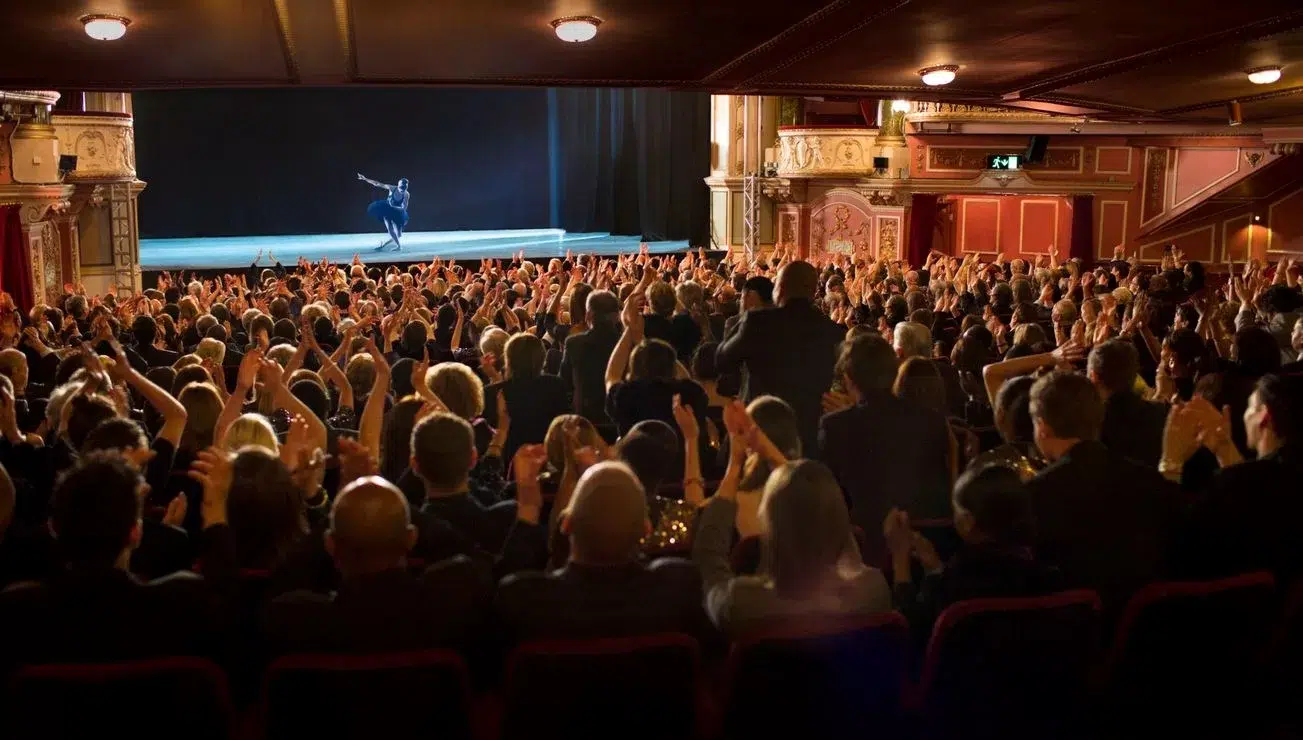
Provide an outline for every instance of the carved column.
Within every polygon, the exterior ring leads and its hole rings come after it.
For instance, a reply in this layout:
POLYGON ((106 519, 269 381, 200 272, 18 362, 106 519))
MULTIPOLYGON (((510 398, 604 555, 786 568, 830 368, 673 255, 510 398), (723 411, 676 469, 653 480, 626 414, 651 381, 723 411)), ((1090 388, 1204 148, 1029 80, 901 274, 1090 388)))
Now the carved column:
MULTIPOLYGON (((740 248, 742 243, 742 178, 749 173, 759 173, 765 160, 765 150, 775 148, 781 105, 778 97, 717 95, 712 97, 711 112, 712 159, 710 176, 706 180, 710 193, 712 246, 722 249, 729 247, 740 248)), ((758 234, 758 247, 771 247, 775 241, 775 211, 773 202, 762 199, 760 205, 760 220, 758 234)))

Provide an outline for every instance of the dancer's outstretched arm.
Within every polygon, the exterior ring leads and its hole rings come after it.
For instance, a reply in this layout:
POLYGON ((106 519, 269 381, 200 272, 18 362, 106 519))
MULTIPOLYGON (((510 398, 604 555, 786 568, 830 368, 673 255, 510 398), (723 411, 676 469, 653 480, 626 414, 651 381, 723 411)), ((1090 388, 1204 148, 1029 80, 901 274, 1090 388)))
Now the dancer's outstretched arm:
POLYGON ((360 173, 357 174, 358 179, 378 188, 389 190, 393 190, 395 186, 379 182, 366 177, 360 173))

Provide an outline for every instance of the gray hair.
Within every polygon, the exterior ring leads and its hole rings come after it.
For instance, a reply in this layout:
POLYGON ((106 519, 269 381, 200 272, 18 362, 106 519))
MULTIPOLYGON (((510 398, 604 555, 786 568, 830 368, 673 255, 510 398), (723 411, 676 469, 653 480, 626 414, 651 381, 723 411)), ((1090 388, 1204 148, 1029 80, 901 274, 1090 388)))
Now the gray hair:
POLYGON ((894 331, 893 345, 902 359, 913 357, 930 358, 932 347, 931 333, 928 327, 916 322, 906 321, 897 324, 894 331))

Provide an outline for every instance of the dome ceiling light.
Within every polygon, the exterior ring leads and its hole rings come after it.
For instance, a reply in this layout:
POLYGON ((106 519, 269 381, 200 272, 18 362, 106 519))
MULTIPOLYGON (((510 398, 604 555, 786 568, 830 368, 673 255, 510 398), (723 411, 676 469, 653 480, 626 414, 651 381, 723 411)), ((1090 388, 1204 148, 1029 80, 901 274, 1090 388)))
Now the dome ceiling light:
POLYGON ((955 78, 959 68, 958 65, 942 65, 923 68, 919 73, 924 84, 931 86, 939 86, 951 83, 955 78))
POLYGON ((1268 66, 1247 70, 1246 73, 1249 79, 1252 83, 1261 85, 1275 83, 1282 77, 1282 72, 1280 66, 1268 66))
POLYGON ((563 41, 573 43, 580 43, 590 41, 596 36, 598 28, 602 21, 596 17, 588 16, 573 16, 556 19, 552 21, 552 25, 558 38, 563 41))
POLYGON ((131 21, 127 18, 119 16, 103 14, 91 14, 80 18, 87 35, 94 39, 102 41, 112 41, 120 39, 124 36, 131 21))

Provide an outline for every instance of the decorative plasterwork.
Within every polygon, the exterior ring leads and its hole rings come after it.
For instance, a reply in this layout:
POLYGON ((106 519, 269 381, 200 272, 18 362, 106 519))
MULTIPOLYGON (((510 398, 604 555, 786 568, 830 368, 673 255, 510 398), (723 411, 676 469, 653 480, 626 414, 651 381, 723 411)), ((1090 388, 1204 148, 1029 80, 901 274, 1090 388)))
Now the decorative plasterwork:
POLYGON ((13 184, 9 185, 0 185, 0 205, 21 205, 20 216, 22 223, 25 227, 43 219, 52 211, 62 211, 68 208, 75 188, 71 185, 36 185, 13 184))
POLYGON ((779 131, 779 159, 777 167, 779 176, 799 176, 865 174, 872 172, 877 130, 868 128, 786 128, 779 131))
POLYGON ((55 115, 53 121, 59 141, 60 155, 74 155, 78 157, 76 169, 67 176, 71 180, 133 180, 136 176, 133 122, 130 117, 107 116, 55 115))
POLYGON ((792 180, 784 178, 768 178, 760 181, 760 190, 763 195, 778 203, 802 202, 806 199, 807 181, 802 179, 792 180))

